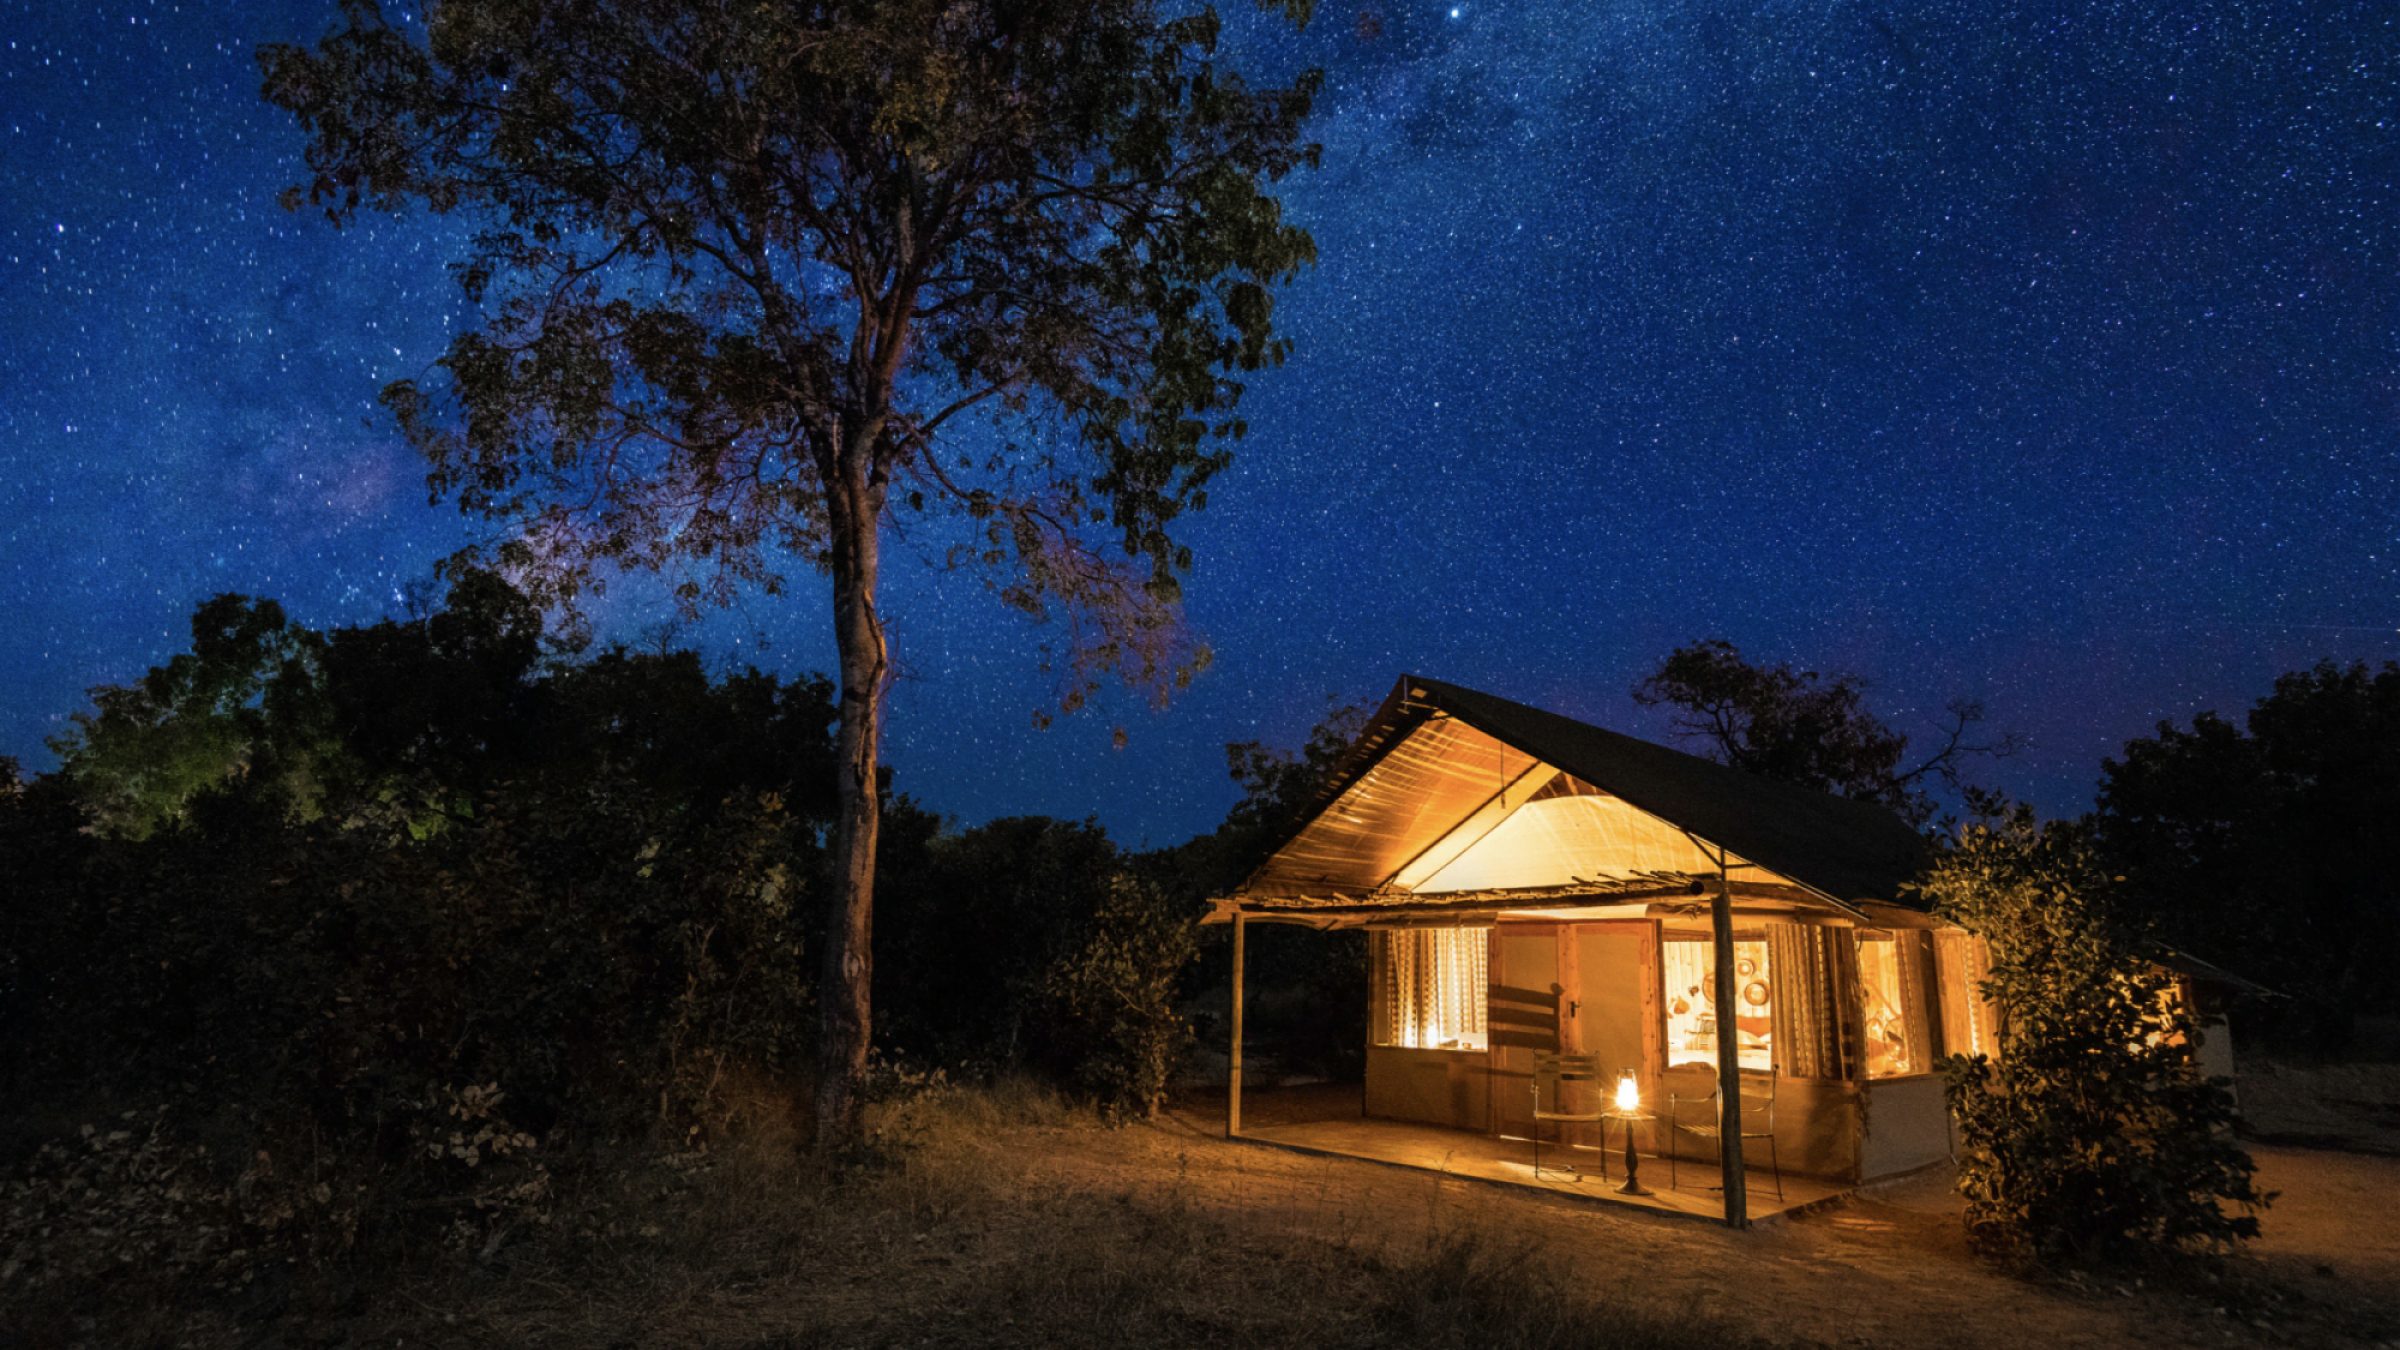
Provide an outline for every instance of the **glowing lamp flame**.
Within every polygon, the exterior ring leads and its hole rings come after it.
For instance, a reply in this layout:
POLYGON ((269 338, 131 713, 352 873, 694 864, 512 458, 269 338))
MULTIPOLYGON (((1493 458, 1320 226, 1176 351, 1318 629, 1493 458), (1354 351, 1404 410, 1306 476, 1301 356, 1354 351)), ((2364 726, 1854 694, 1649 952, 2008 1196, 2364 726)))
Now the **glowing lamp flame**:
POLYGON ((1639 1106, 1639 1090, 1635 1077, 1629 1072, 1625 1072, 1616 1085, 1614 1103, 1616 1110, 1627 1113, 1635 1112, 1639 1106))

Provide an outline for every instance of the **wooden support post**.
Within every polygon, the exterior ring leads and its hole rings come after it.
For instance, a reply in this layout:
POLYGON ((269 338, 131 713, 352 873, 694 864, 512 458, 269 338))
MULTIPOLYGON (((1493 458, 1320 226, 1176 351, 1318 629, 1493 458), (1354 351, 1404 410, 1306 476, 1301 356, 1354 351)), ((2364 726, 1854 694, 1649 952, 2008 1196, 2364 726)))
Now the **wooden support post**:
POLYGON ((1739 1003, 1729 883, 1726 876, 1725 853, 1718 849, 1719 886, 1711 907, 1714 966, 1714 999, 1718 1079, 1719 1087, 1721 1180, 1725 1223, 1735 1229, 1747 1227, 1746 1180, 1741 1136, 1743 1126, 1738 1034, 1734 1015, 1739 1003))
POLYGON ((1241 1128, 1244 1022, 1245 946, 1245 917, 1237 909, 1232 920, 1232 959, 1230 1005, 1229 1089, 1227 1111, 1227 1134, 1229 1138, 1239 1136, 1241 1128))

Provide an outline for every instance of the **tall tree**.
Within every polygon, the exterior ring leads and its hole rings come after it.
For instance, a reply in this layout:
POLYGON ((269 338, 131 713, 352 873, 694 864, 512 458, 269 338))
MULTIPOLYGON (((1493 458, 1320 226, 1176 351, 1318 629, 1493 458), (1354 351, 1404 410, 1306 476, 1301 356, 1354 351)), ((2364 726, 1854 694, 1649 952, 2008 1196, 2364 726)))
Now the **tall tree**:
POLYGON ((1630 692, 1639 705, 1674 709, 1671 726, 1679 737, 1700 742, 1717 761, 1762 776, 1887 805, 1917 826, 1929 822, 1938 808, 1927 786, 1935 782, 1966 791, 1965 762, 1978 757, 2007 757, 2023 747, 2015 732, 1980 741, 1972 733, 1985 716, 1982 705, 1962 698, 1947 704, 1936 749, 1910 762, 1910 737, 1886 724, 1864 706, 1865 683, 1855 677, 1752 663, 1728 640, 1707 638, 1677 648, 1630 692))
MULTIPOLYGON (((1178 579, 1190 556, 1168 533, 1242 435, 1240 376, 1281 360, 1271 290, 1314 256, 1310 237, 1284 220, 1270 186, 1317 154, 1298 134, 1318 79, 1256 89, 1217 58, 1214 11, 1166 18, 1155 0, 843 0, 777 5, 648 0, 436 0, 420 26, 390 23, 375 0, 343 0, 341 26, 315 46, 264 49, 265 97, 297 114, 308 133, 308 182, 286 194, 344 222, 363 209, 472 211, 482 227, 453 270, 485 322, 454 340, 434 381, 389 386, 383 401, 430 462, 433 488, 511 529, 498 558, 546 601, 571 602, 609 567, 675 571, 678 602, 690 609, 753 585, 775 591, 791 558, 829 575, 840 682, 838 880, 820 984, 819 1147, 855 1140, 870 1027, 870 945, 881 703, 890 657, 878 595, 884 537, 900 516, 949 519, 948 556, 1029 615, 1065 614, 1061 702, 1071 709, 1111 670, 1158 695, 1186 680, 1203 655, 1179 626, 1178 579)), ((1303 23, 1307 0, 1261 1, 1303 23)))
POLYGON ((2388 955, 2400 946, 2400 886, 2394 883, 2385 843, 2400 812, 2400 665, 2326 664, 2280 677, 2239 723, 2204 711, 2184 730, 2167 723, 2104 763, 2095 818, 2100 843, 2127 880, 2129 893, 2173 941, 2232 964, 2290 997, 2257 1010, 2273 1029, 2314 1039, 2347 1036, 2355 1014, 2400 995, 2400 977, 2388 955))

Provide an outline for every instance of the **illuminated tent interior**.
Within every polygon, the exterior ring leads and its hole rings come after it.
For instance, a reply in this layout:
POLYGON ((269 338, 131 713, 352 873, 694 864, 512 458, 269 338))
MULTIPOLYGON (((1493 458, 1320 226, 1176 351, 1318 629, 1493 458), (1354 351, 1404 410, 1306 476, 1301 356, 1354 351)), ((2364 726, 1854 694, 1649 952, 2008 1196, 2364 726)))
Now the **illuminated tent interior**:
MULTIPOLYGON (((1682 752, 1445 682, 1405 676, 1379 708, 1302 823, 1233 893, 1213 900, 1209 920, 1235 926, 1231 1132, 1246 1137, 1321 1149, 1337 1125, 1345 1148, 1373 1154, 1376 1123, 1483 1135, 1500 1179, 1515 1179, 1511 1151, 1539 1135, 1540 1056, 1588 1056, 1612 1067, 1619 1101, 1642 1103, 1643 1147, 1704 1187, 1714 1178, 1715 1141, 1702 1130, 1717 1081, 1720 1030, 1731 1030, 1744 1101, 1766 1102, 1745 1153, 1753 1167, 1772 1164, 1748 1189, 1779 1197, 1804 1178, 1839 1186, 1903 1173, 1947 1159, 1950 1139, 1935 1061, 1945 1052, 1999 1052, 1996 1012, 1976 992, 1987 959, 1979 940, 1911 904, 1905 885, 1928 857, 1922 836, 1883 807, 1758 778, 1682 752), (1256 922, 1367 932, 1369 1033, 1364 1090, 1355 1116, 1344 1122, 1241 1127, 1241 931, 1256 922), (1719 1001, 1712 906, 1722 893, 1730 921, 1732 990, 1719 1001)), ((1589 1143, 1590 1123, 1550 1127, 1554 1147, 1589 1143)), ((1577 1087, 1553 1083, 1553 1096, 1571 1100, 1577 1087)))

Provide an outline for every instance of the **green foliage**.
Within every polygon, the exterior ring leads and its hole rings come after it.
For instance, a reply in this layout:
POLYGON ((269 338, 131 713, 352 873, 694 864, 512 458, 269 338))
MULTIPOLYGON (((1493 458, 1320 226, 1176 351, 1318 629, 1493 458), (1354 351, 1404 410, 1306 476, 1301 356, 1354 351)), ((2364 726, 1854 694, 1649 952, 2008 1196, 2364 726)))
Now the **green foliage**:
POLYGON ((2400 820, 2400 665, 2324 665, 2282 676, 2240 724, 2203 712, 2184 730, 2162 722, 2153 737, 2135 740, 2104 766, 2096 818, 2099 841, 2128 880, 2128 896, 2177 945, 2228 963, 2286 995, 2291 1001, 2254 1009, 2244 1026, 2271 1024, 2301 1044, 2340 1044, 2357 1012, 2400 997, 2400 890, 2382 847, 2393 820, 2400 820))
POLYGON ((129 685, 94 689, 92 709, 74 714, 72 729, 52 742, 102 831, 137 840, 182 819, 195 796, 254 772, 276 776, 286 810, 307 819, 319 805, 309 772, 323 710, 310 695, 322 645, 316 635, 291 624, 278 603, 225 593, 204 602, 191 617, 192 648, 129 685))
POLYGON ((832 694, 822 679, 786 683, 752 672, 712 680, 693 656, 605 652, 588 661, 543 665, 532 609, 496 583, 463 578, 442 612, 317 635, 292 627, 272 605, 220 600, 203 607, 196 649, 103 701, 63 771, 0 803, 0 931, 1 1097, 177 1103, 176 1120, 243 1140, 249 1188, 310 1219, 297 1256, 328 1256, 361 1241, 437 1225, 472 1246, 539 1216, 558 1149, 604 1137, 704 1140, 757 1103, 757 1087, 805 1079, 814 1016, 804 954, 830 787, 832 694), (243 771, 160 779, 143 758, 219 746, 243 771), (295 814, 291 778, 304 772, 315 810, 295 814), (127 802, 159 805, 133 829, 127 802))
POLYGON ((1911 742, 1864 707, 1865 684, 1856 677, 1753 664, 1729 641, 1708 638, 1679 647, 1631 691, 1638 705, 1674 708, 1673 729, 1681 737, 1699 741, 1720 762, 1760 776, 1885 805, 1917 826, 1932 821, 1938 806, 1925 787, 1936 781, 1966 791, 1961 762, 1974 756, 2008 756, 2021 747, 2013 733, 1985 743, 1969 742, 1968 733, 1985 715, 1979 703, 1956 699, 1948 706, 1941 747, 1912 766, 1902 767, 1911 742))
POLYGON ((1154 1115, 1192 1039, 1189 1025, 1176 1007, 1177 984, 1196 951, 1195 923, 1154 887, 1121 872, 1110 883, 1085 932, 1046 973, 1040 992, 1048 1026, 1042 1057, 1063 1069, 1070 1087, 1092 1097, 1107 1115, 1154 1115))
MULTIPOLYGON (((168 1177, 190 1204, 141 1191, 120 1197, 149 1233, 198 1224, 210 1242, 159 1259, 206 1283, 227 1251, 324 1262, 369 1245, 438 1235, 476 1252, 544 1219, 557 1178, 588 1146, 616 1139, 689 1148, 797 1115, 816 1020, 811 975, 832 799, 832 688, 751 671, 712 677, 691 652, 542 659, 542 630, 521 596, 463 578, 448 609, 316 635, 251 602, 211 602, 204 615, 270 616, 260 628, 308 661, 176 657, 126 698, 201 687, 195 669, 230 669, 239 698, 155 698, 134 733, 79 744, 67 771, 0 793, 0 1055, 0 1098, 25 1102, 172 1105, 173 1131, 125 1167, 69 1149, 24 1178, 21 1211, 49 1224, 58 1187, 168 1177), (137 749, 189 744, 181 718, 233 729, 244 773, 195 779, 141 831, 92 827, 122 819, 119 778, 148 783, 137 749), (293 814, 283 724, 258 709, 302 705, 315 812, 293 814)), ((985 1066, 1029 1065, 1116 1114, 1151 1109, 1188 1036, 1168 994, 1191 956, 1190 919, 1126 876, 1124 859, 1097 826, 1028 818, 955 834, 903 799, 883 840, 896 890, 884 973, 911 1050, 985 1066)))
POLYGON ((1119 852, 1097 825, 1033 817, 1005 818, 965 831, 949 831, 909 803, 886 809, 893 827, 879 864, 878 965, 875 999, 884 1049, 911 1058, 956 1064, 1017 1062, 1034 1046, 1036 997, 1050 967, 1080 938, 1123 864, 1119 852))
POLYGON ((675 0, 447 0, 427 7, 422 26, 390 22, 376 0, 345 0, 342 26, 315 47, 271 46, 259 52, 264 94, 306 129, 307 180, 285 195, 334 219, 412 206, 469 213, 479 225, 452 272, 487 322, 456 337, 433 384, 394 383, 383 401, 430 462, 435 489, 510 527, 504 560, 551 598, 572 599, 601 566, 684 571, 680 598, 695 605, 777 580, 786 563, 838 568, 891 507, 949 519, 959 563, 994 566, 993 589, 1024 612, 1074 611, 1071 705, 1098 670, 1169 683, 1190 673, 1197 653, 1177 647, 1173 605, 1188 555, 1169 530, 1229 459, 1244 375, 1282 361, 1272 290, 1314 258, 1310 236, 1286 221, 1270 187, 1317 156, 1298 136, 1319 77, 1255 89, 1219 56, 1214 14, 1168 17, 1153 0, 694 6, 675 0), (954 416, 1000 431, 962 452, 942 437, 954 416))
POLYGON ((2189 1049, 2209 1032, 2173 992, 2173 979, 2145 955, 2140 932, 2115 912, 2116 888, 2084 828, 2059 822, 2038 826, 2021 807, 2001 820, 1970 826, 1921 884, 1941 915, 1981 935, 1990 945, 1991 965, 1984 992, 1999 1008, 2002 1058, 1951 1056, 1945 1063, 1948 1100, 1959 1129, 1959 1179, 1971 1238, 1981 1250, 2007 1259, 2039 1262, 2119 1260, 2228 1245, 2258 1235, 2257 1213, 2268 1201, 2252 1184, 2253 1163, 2234 1140, 2235 1111, 2228 1081, 2202 1076, 2189 1049))
POLYGON ((1002 819, 967 831, 948 832, 910 803, 889 807, 881 875, 876 1000, 884 1048, 896 1055, 964 1065, 1026 1065, 1113 1115, 1152 1112, 1191 1038, 1174 996, 1194 953, 1194 911, 1129 872, 1129 862, 1097 825, 1031 817, 1002 819))

